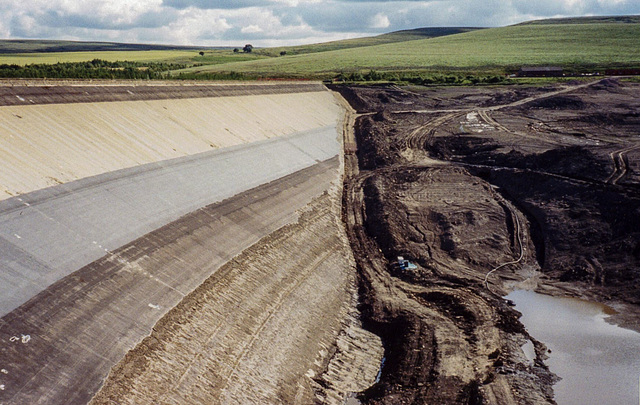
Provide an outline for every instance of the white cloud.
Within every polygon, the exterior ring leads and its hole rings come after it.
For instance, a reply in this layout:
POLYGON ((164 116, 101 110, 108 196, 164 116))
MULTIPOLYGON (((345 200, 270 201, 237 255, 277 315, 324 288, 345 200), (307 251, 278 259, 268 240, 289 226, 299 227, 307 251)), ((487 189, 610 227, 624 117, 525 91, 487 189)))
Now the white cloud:
POLYGON ((241 32, 251 34, 260 33, 264 31, 258 26, 256 25, 248 25, 250 26, 246 26, 241 29, 241 32))
POLYGON ((375 15, 371 21, 370 27, 374 29, 381 29, 388 28, 391 24, 389 19, 388 16, 382 13, 379 13, 375 15))
POLYGON ((604 7, 615 6, 626 4, 628 3, 628 0, 598 0, 598 4, 604 7))
POLYGON ((492 0, 433 0, 419 1, 397 0, 243 0, 84 0, 0 0, 0 35, 5 38, 42 38, 164 43, 173 44, 237 46, 251 41, 255 46, 274 46, 317 42, 377 34, 396 30, 434 26, 501 26, 536 18, 584 15, 625 15, 640 14, 640 0, 492 0))
POLYGON ((291 7, 296 7, 301 4, 319 3, 323 0, 270 0, 274 3, 276 3, 284 5, 291 7))

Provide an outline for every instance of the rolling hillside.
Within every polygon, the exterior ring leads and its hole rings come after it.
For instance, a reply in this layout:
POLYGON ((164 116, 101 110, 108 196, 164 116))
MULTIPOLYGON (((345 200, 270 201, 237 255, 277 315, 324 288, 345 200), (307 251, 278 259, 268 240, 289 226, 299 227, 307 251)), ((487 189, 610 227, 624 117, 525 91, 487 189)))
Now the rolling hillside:
POLYGON ((287 55, 295 55, 300 54, 322 52, 371 46, 392 43, 404 42, 414 40, 433 38, 461 33, 477 30, 482 28, 460 27, 435 27, 431 28, 422 28, 407 30, 402 30, 371 37, 357 38, 316 44, 304 45, 289 47, 278 47, 262 49, 257 50, 257 53, 272 56, 279 56, 281 52, 286 52, 287 55))
POLYGON ((253 60, 279 56, 283 51, 288 55, 294 55, 363 47, 421 39, 432 38, 477 30, 479 28, 445 27, 443 28, 423 28, 398 31, 371 37, 358 38, 315 44, 285 47, 263 48, 255 48, 253 53, 233 52, 233 48, 195 47, 165 45, 127 44, 104 42, 89 42, 34 40, 0 40, 0 64, 10 64, 25 65, 29 64, 73 63, 98 59, 113 61, 185 63, 192 65, 214 65, 253 60), (198 55, 201 50, 205 55, 198 55))
MULTIPOLYGON (((231 49, 213 49, 103 43, 78 43, 66 41, 0 41, 0 64, 26 65, 71 62, 75 63, 99 59, 113 62, 126 60, 144 64, 163 63, 175 64, 164 68, 161 78, 168 77, 187 79, 220 79, 287 78, 323 79, 374 72, 401 75, 408 74, 412 75, 444 73, 499 75, 517 70, 520 66, 537 66, 554 65, 561 66, 567 71, 589 72, 609 68, 636 68, 640 66, 640 16, 554 19, 533 21, 505 27, 484 29, 470 28, 427 28, 399 31, 372 37, 298 46, 255 49, 252 53, 235 52, 231 49)), ((42 77, 40 74, 24 77, 42 77)), ((135 66, 137 70, 146 66, 135 66)))
POLYGON ((580 17, 558 18, 535 20, 524 22, 517 25, 540 25, 563 24, 582 24, 605 23, 628 24, 636 24, 640 23, 640 16, 601 16, 597 17, 580 17))
POLYGON ((613 66, 640 66, 640 48, 637 43, 640 36, 640 23, 599 22, 597 19, 589 23, 582 21, 578 24, 554 22, 550 24, 536 23, 480 30, 439 37, 317 53, 306 54, 212 66, 191 67, 184 72, 210 72, 235 71, 253 75, 303 77, 332 77, 342 72, 367 71, 371 70, 399 72, 412 71, 439 71, 455 69, 470 71, 490 71, 512 69, 525 65, 559 65, 569 69, 588 69, 613 66))

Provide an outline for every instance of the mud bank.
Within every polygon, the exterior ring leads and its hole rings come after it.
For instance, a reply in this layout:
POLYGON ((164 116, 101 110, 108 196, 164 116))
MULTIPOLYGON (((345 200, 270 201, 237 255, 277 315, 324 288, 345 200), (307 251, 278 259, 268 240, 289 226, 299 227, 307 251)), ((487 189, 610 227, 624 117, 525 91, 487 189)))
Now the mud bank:
POLYGON ((352 165, 345 186, 345 220, 358 266, 364 326, 383 338, 386 361, 379 383, 359 395, 363 403, 397 403, 406 402, 520 404, 553 403, 553 383, 557 380, 544 363, 546 347, 522 327, 518 312, 500 297, 519 285, 558 295, 581 296, 623 307, 625 326, 638 328, 640 318, 637 303, 640 268, 640 195, 637 176, 640 88, 637 84, 605 80, 596 82, 537 88, 511 87, 487 88, 423 88, 369 87, 337 88, 361 114, 355 124, 358 152, 346 160, 352 165), (530 339, 535 345, 535 359, 531 364, 520 347, 530 339), (418 266, 415 271, 398 267, 396 257, 403 256, 418 266))

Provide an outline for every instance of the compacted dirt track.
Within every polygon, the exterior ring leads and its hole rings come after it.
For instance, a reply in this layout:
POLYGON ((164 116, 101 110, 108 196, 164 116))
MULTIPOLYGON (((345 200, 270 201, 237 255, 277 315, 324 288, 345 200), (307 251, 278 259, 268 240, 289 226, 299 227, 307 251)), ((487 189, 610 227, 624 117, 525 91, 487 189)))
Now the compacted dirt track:
POLYGON ((640 139, 640 85, 613 79, 604 80, 545 87, 451 88, 336 87, 358 112, 353 135, 358 144, 347 152, 343 215, 358 267, 362 316, 365 327, 382 337, 386 358, 379 382, 359 396, 362 403, 533 404, 554 403, 552 385, 558 379, 545 367, 546 347, 525 331, 516 312, 502 296, 520 286, 548 293, 579 296, 608 303, 620 310, 615 319, 628 327, 639 328, 640 224, 640 189, 637 176, 640 139), (530 339, 535 346, 536 358, 528 360, 520 347, 530 339), (415 270, 400 268, 396 260, 399 255, 417 265, 415 270))

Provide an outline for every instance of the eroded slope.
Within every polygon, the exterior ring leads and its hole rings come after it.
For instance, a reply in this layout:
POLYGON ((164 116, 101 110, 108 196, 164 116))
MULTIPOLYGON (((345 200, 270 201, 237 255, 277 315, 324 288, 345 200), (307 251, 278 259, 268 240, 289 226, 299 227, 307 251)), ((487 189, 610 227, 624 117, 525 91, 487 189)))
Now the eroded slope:
POLYGON ((555 380, 544 365, 545 347, 525 332, 515 311, 500 297, 519 284, 551 292, 585 296, 627 307, 627 325, 638 328, 637 285, 640 238, 640 200, 635 169, 639 151, 637 111, 640 101, 638 85, 611 80, 542 88, 509 87, 489 88, 402 89, 394 87, 342 88, 338 89, 362 115, 356 122, 357 155, 346 156, 353 175, 346 181, 345 216, 359 270, 365 325, 384 339, 386 361, 380 382, 360 396, 365 403, 433 402, 438 403, 553 403, 552 385, 555 380), (536 358, 528 361, 519 347, 529 339, 536 345, 536 358), (415 270, 399 268, 396 259, 400 254, 418 266, 415 270))

